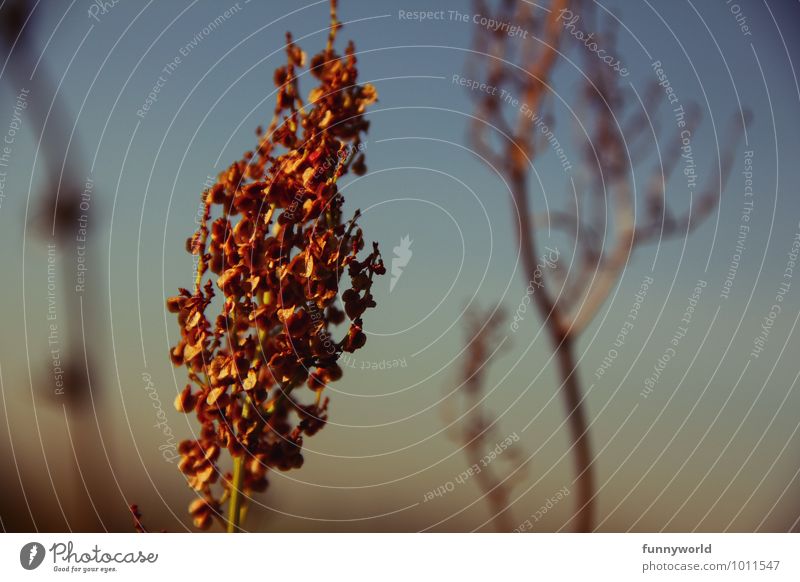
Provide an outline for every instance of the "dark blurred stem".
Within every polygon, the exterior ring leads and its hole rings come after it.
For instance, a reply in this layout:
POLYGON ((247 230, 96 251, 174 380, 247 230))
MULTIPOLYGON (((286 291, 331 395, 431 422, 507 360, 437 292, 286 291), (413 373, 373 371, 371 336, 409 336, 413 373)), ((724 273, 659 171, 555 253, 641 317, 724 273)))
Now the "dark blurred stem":
MULTIPOLYGON (((578 508, 573 517, 578 532, 592 532, 595 491, 591 447, 586 415, 574 354, 574 336, 566 325, 557 301, 551 298, 545 286, 532 295, 542 321, 547 328, 558 363, 558 370, 561 381, 561 392, 566 411, 570 434, 578 494, 577 499, 578 508)), ((533 226, 531 222, 527 193, 526 167, 524 162, 515 164, 511 171, 512 190, 516 206, 513 222, 518 222, 517 235, 526 276, 529 281, 537 281, 537 254, 533 226)))
MULTIPOLYGON (((37 136, 44 156, 44 190, 40 196, 38 225, 43 241, 58 242, 60 252, 65 259, 76 258, 78 217, 83 214, 88 222, 95 209, 79 209, 85 183, 81 176, 83 166, 74 146, 78 141, 73 120, 58 86, 53 83, 44 70, 45 65, 38 69, 33 31, 44 9, 34 11, 38 4, 28 0, 4 3, 3 21, 0 25, 0 43, 5 45, 8 74, 2 78, 15 94, 22 89, 29 89, 30 93, 27 109, 32 135, 37 136)), ((75 452, 73 469, 79 492, 75 502, 78 519, 75 529, 82 531, 101 531, 103 506, 95 507, 95 499, 101 505, 101 474, 97 471, 81 471, 81 467, 92 467, 94 454, 101 454, 97 447, 102 415, 94 415, 98 432, 93 431, 85 407, 90 401, 93 408, 99 404, 92 346, 98 342, 84 342, 84 328, 86 337, 95 337, 98 332, 91 323, 91 309, 82 316, 80 299, 77 293, 61 293, 66 302, 68 335, 63 340, 65 379, 63 396, 66 400, 68 423, 72 426, 75 452), (95 382, 94 394, 90 393, 90 378, 95 382)), ((78 279, 75 271, 58 266, 60 282, 68 291, 83 285, 83 301, 91 305, 91 276, 84 282, 78 279)), ((87 242, 86 257, 94 243, 87 242)))
MULTIPOLYGON (((508 492, 502 481, 498 483, 496 479, 492 479, 487 471, 483 470, 475 475, 480 485, 482 491, 486 492, 486 498, 490 508, 491 520, 495 530, 499 533, 504 533, 511 532, 515 526, 510 519, 508 492)), ((475 464, 479 463, 483 453, 477 450, 471 454, 475 464)), ((475 449, 478 444, 481 443, 481 439, 473 439, 470 448, 475 449)))
POLYGON ((595 488, 590 439, 585 407, 582 401, 582 391, 580 386, 575 363, 572 337, 568 334, 559 340, 553 339, 558 360, 559 373, 562 379, 562 395, 570 431, 570 438, 573 445, 573 455, 576 477, 578 507, 577 512, 573 517, 576 521, 576 529, 580 532, 590 532, 593 528, 593 520, 595 488))

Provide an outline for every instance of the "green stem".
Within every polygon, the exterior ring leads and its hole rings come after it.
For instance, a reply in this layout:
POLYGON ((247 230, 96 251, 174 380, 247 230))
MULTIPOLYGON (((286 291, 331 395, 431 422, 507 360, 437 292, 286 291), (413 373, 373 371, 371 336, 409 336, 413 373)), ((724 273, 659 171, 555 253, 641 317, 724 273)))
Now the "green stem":
MULTIPOLYGON (((242 504, 244 473, 244 466, 246 450, 242 455, 234 459, 231 493, 229 501, 228 522, 227 533, 236 533, 241 530, 240 526, 243 520, 244 508, 242 504)), ((265 423, 268 422, 275 408, 281 404, 288 396, 294 387, 293 383, 283 386, 280 393, 273 403, 272 407, 260 415, 259 425, 257 429, 259 433, 265 423)), ((245 396, 245 402, 242 411, 242 418, 246 419, 250 416, 251 404, 250 396, 245 396)))
MULTIPOLYGON (((246 451, 239 456, 234 458, 231 492, 229 503, 229 511, 227 533, 237 533, 240 529, 240 520, 242 512, 242 498, 243 494, 242 490, 244 478, 244 466, 246 451)), ((250 399, 246 395, 242 411, 242 418, 248 418, 250 409, 250 399)))

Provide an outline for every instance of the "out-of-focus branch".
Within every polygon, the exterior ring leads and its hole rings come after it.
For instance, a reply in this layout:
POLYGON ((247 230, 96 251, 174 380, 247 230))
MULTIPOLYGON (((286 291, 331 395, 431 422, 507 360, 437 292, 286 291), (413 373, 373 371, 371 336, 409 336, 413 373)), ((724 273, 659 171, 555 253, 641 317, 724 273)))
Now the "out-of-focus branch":
POLYGON ((470 466, 478 468, 474 478, 489 506, 491 516, 490 522, 498 532, 510 532, 515 525, 510 518, 510 493, 515 484, 526 477, 525 465, 527 461, 519 443, 504 450, 503 458, 514 467, 513 474, 505 476, 498 462, 483 463, 484 456, 504 438, 499 436, 497 418, 487 407, 486 377, 490 362, 505 348, 499 342, 499 330, 505 320, 504 315, 496 309, 487 311, 471 310, 465 315, 466 346, 460 383, 455 394, 444 401, 450 408, 442 408, 449 436, 463 447, 464 453, 470 466))
MULTIPOLYGON (((0 11, 0 38, 9 54, 8 63, 9 78, 13 81, 16 90, 22 87, 29 89, 31 97, 27 105, 28 115, 44 156, 45 189, 40 196, 36 227, 42 238, 62 242, 65 257, 77 258, 77 234, 80 227, 79 220, 83 214, 86 223, 90 223, 91 204, 81 209, 81 197, 85 189, 84 181, 80 176, 70 144, 77 141, 71 135, 71 118, 61 97, 46 75, 42 63, 37 67, 32 29, 37 16, 36 7, 28 0, 17 0, 0 11)), ((78 285, 86 289, 90 286, 77 279, 73 268, 61 275, 65 289, 71 290, 62 297, 67 304, 68 329, 73 330, 66 342, 65 375, 64 395, 72 407, 84 406, 88 401, 89 382, 86 361, 91 366, 94 359, 90 354, 84 354, 82 334, 78 331, 87 326, 81 321, 79 299, 73 290, 78 285)))
MULTIPOLYGON (((44 64, 37 59, 33 33, 34 25, 45 8, 29 0, 13 0, 0 7, 0 41, 7 54, 7 82, 15 93, 25 88, 30 95, 26 102, 26 115, 42 153, 44 178, 44 189, 39 196, 35 230, 42 240, 58 243, 60 257, 77 262, 79 255, 87 264, 91 262, 93 236, 79 243, 79 229, 92 222, 94 199, 82 205, 83 196, 88 193, 93 199, 96 193, 88 192, 75 151, 75 134, 72 118, 55 84, 48 78, 44 64)), ((73 430, 71 436, 76 453, 75 476, 80 497, 75 504, 78 518, 69 527, 80 530, 97 531, 102 526, 94 498, 99 489, 100 472, 96 471, 81 471, 81 467, 88 467, 100 444, 92 425, 85 416, 89 403, 97 404, 97 391, 92 401, 91 384, 95 360, 93 346, 101 335, 93 321, 92 309, 82 312, 81 295, 87 305, 93 305, 92 284, 75 268, 59 267, 58 272, 62 288, 67 291, 59 296, 65 307, 67 336, 62 339, 63 395, 56 396, 66 404, 73 430), (84 333, 95 341, 84 341, 84 333)), ((95 391, 99 383, 95 378, 95 391)))
MULTIPOLYGON (((663 100, 662 88, 653 83, 634 104, 629 84, 609 65, 564 32, 576 14, 583 24, 598 32, 593 36, 608 54, 616 54, 616 25, 610 21, 602 27, 593 4, 579 0, 554 0, 547 5, 500 0, 494 12, 486 1, 477 0, 475 11, 530 32, 526 42, 500 31, 476 28, 474 48, 478 55, 470 65, 473 76, 493 87, 503 88, 519 97, 525 108, 507 107, 496 91, 476 95, 476 115, 470 126, 470 140, 480 154, 490 161, 512 190, 513 217, 525 278, 533 281, 537 265, 536 234, 544 225, 568 236, 573 242, 577 268, 565 274, 558 268, 544 273, 543 287, 532 296, 556 358, 571 438, 578 493, 578 508, 573 518, 579 531, 592 530, 595 492, 593 463, 583 394, 579 382, 574 351, 576 339, 598 313, 617 284, 636 247, 649 241, 688 234, 712 212, 728 177, 742 127, 736 124, 724 144, 718 171, 683 212, 674 212, 667 200, 666 185, 681 162, 681 134, 662 160, 658 145, 660 129, 651 117, 663 100), (576 136, 580 154, 579 171, 573 179, 576 191, 568 191, 567 210, 549 209, 547 215, 533 215, 530 210, 529 183, 532 165, 548 144, 538 129, 543 119, 553 127, 549 94, 563 53, 574 48, 583 60, 581 88, 574 111, 583 131, 576 136), (650 162, 658 153, 658 160, 644 190, 641 203, 637 203, 636 168, 650 162), (507 119, 511 110, 514 123, 507 119)), ((687 105, 684 128, 692 135, 700 120, 697 109, 687 105)))
MULTIPOLYGON (((500 3, 499 13, 492 15, 498 21, 525 27, 533 37, 522 49, 515 50, 508 35, 478 28, 475 44, 476 51, 491 55, 486 66, 487 83, 496 87, 509 86, 516 90, 529 111, 541 114, 553 69, 558 61, 559 49, 563 34, 559 19, 562 11, 570 8, 569 0, 554 0, 543 16, 535 15, 531 12, 542 8, 509 0, 500 3)), ((545 284, 532 298, 548 333, 556 358, 572 445, 578 494, 577 526, 582 532, 592 528, 595 486, 586 410, 578 379, 573 350, 574 341, 557 300, 550 295, 549 286, 545 284)), ((513 218, 526 280, 537 280, 537 257, 535 231, 528 198, 529 172, 536 149, 537 139, 533 117, 520 109, 516 116, 516 127, 510 139, 502 142, 502 149, 495 157, 506 161, 500 168, 511 189, 514 203, 513 218)), ((504 118, 498 96, 488 94, 478 99, 476 119, 471 128, 472 143, 489 143, 485 133, 500 125, 499 118, 504 118)), ((491 16, 490 8, 483 2, 477 2, 476 11, 491 16)))

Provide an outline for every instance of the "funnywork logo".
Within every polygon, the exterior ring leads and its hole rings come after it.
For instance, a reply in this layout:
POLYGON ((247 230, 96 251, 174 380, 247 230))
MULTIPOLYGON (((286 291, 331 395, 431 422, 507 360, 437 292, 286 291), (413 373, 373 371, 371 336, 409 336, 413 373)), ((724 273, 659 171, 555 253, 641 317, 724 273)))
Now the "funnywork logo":
POLYGON ((33 570, 40 566, 45 557, 45 549, 42 544, 35 542, 30 542, 23 546, 20 552, 20 562, 23 568, 27 570, 33 570))
POLYGON ((393 248, 394 256, 392 260, 391 267, 390 294, 391 293, 402 274, 404 269, 408 264, 414 252, 410 248, 413 242, 408 234, 401 238, 399 245, 393 248))

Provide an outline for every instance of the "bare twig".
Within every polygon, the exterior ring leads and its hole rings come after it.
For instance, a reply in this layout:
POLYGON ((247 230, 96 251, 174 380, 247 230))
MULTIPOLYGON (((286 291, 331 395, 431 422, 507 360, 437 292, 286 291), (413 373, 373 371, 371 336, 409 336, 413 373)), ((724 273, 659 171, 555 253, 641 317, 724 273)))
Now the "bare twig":
MULTIPOLYGON (((656 85, 646 90, 640 105, 632 105, 629 87, 613 69, 583 49, 583 93, 577 108, 586 134, 580 134, 582 176, 575 180, 577 192, 568 196, 570 211, 549 211, 547 216, 532 216, 528 192, 531 167, 547 143, 543 141, 536 120, 550 121, 548 95, 563 52, 570 49, 561 17, 566 10, 572 15, 581 6, 586 25, 597 26, 592 6, 579 0, 553 0, 547 8, 510 0, 501 0, 493 12, 484 0, 475 0, 475 11, 529 31, 531 38, 524 42, 503 32, 476 27, 474 46, 476 57, 469 65, 473 75, 482 74, 486 84, 520 95, 526 110, 505 107, 496 91, 476 95, 476 116, 470 126, 470 139, 477 153, 489 162, 511 187, 516 234, 526 280, 534 280, 537 268, 536 232, 543 224, 568 234, 573 240, 578 267, 570 273, 544 272, 544 286, 532 296, 554 352, 568 421, 576 478, 578 507, 572 519, 579 531, 592 531, 596 490, 586 407, 576 365, 575 346, 577 338, 599 312, 619 280, 636 246, 670 236, 686 236, 713 211, 729 174, 742 123, 735 124, 720 157, 719 170, 684 212, 675 216, 666 200, 666 183, 680 162, 680 153, 667 155, 653 170, 641 205, 635 201, 634 168, 652 158, 660 132, 650 117, 663 97, 656 85), (513 125, 504 111, 513 110, 513 125), (494 132, 500 132, 504 141, 498 140, 494 132), (636 209, 644 207, 639 217, 636 209)), ((594 35, 610 55, 615 50, 616 29, 609 23, 601 34, 594 35)), ((696 108, 686 106, 686 128, 691 133, 700 121, 696 108)))

